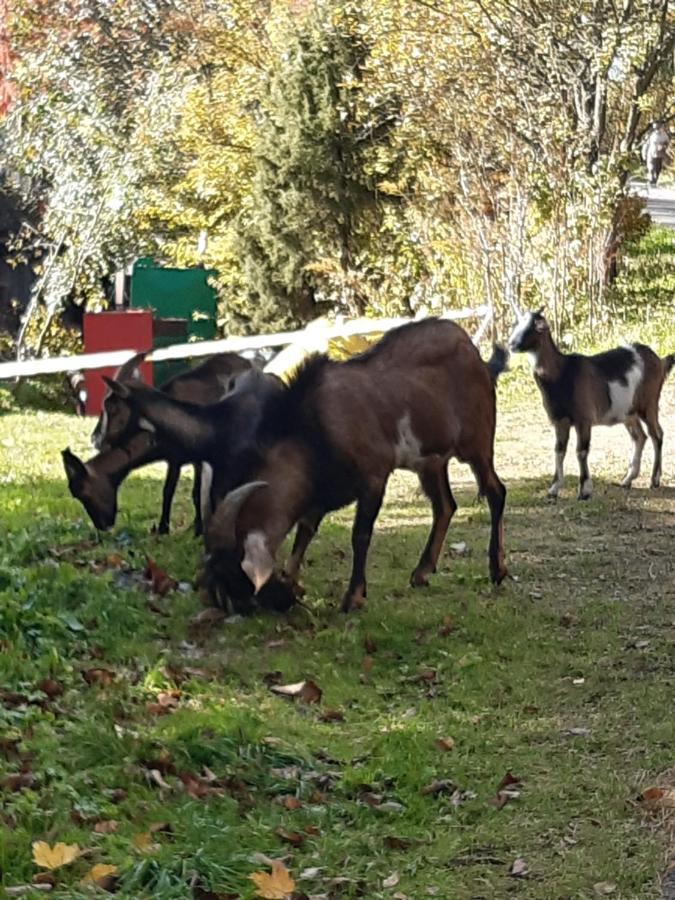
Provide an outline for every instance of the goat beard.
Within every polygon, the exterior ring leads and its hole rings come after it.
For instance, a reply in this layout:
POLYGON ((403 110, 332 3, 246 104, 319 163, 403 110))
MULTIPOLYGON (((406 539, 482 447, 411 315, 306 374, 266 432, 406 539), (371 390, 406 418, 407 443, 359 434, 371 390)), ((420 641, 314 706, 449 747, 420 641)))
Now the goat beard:
POLYGON ((241 568, 234 574, 216 561, 205 562, 197 575, 195 585, 206 604, 223 609, 227 612, 242 615, 250 615, 258 609, 285 614, 297 601, 296 587, 290 582, 273 575, 257 594, 254 594, 253 586, 241 568))

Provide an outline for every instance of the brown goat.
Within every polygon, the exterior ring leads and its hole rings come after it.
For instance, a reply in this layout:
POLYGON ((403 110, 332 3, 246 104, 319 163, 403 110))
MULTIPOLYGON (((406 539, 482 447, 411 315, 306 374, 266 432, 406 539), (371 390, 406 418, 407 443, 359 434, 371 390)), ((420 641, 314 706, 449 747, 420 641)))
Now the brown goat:
MULTIPOLYGON (((189 371, 173 377, 161 386, 160 391, 174 400, 202 405, 214 403, 222 398, 228 389, 232 378, 251 369, 251 362, 233 353, 224 353, 213 356, 189 371)), ((117 394, 109 389, 105 395, 101 414, 92 434, 92 443, 99 449, 104 451, 127 446, 135 438, 142 426, 140 419, 126 403, 122 402, 117 394)), ((162 441, 160 453, 154 459, 166 459, 168 466, 163 493, 162 511, 157 530, 159 534, 168 534, 171 505, 180 475, 181 466, 189 461, 171 441, 162 441)), ((202 531, 202 466, 195 460, 193 494, 195 510, 194 532, 199 535, 202 531)), ((140 382, 138 367, 148 353, 144 352, 135 355, 118 370, 115 377, 120 384, 140 382)), ((75 482, 69 482, 72 493, 74 483, 81 491, 85 485, 89 491, 92 486, 90 481, 81 477, 75 482)))
POLYGON ((547 321, 540 310, 521 315, 510 337, 510 348, 515 352, 527 352, 531 357, 535 380, 541 393, 545 408, 556 433, 555 456, 555 476, 547 494, 556 499, 563 482, 563 467, 571 426, 577 430, 577 454, 580 472, 578 499, 585 500, 591 497, 591 480, 587 460, 590 447, 591 428, 595 425, 624 424, 633 441, 633 454, 622 486, 629 487, 640 472, 641 459, 646 437, 640 422, 645 422, 653 444, 654 456, 651 486, 658 487, 661 478, 663 433, 658 416, 660 395, 665 380, 675 361, 675 354, 660 358, 647 346, 637 343, 617 348, 591 356, 561 353, 553 340, 547 321))
POLYGON ((390 474, 397 468, 413 469, 432 505, 433 522, 427 543, 410 579, 412 586, 427 585, 427 576, 434 572, 448 526, 457 507, 447 477, 447 463, 452 456, 471 465, 481 493, 487 497, 491 515, 489 566, 491 580, 498 584, 506 574, 503 552, 502 519, 506 492, 493 467, 493 447, 496 419, 494 380, 503 367, 503 360, 488 367, 465 332, 450 321, 432 319, 396 328, 370 350, 346 362, 337 364, 322 356, 314 357, 301 369, 285 392, 268 404, 258 436, 259 452, 250 456, 239 485, 218 505, 206 533, 207 556, 203 583, 218 600, 241 607, 256 593, 262 606, 284 607, 282 594, 292 589, 279 578, 273 578, 276 551, 295 523, 300 524, 287 573, 292 576, 323 514, 356 500, 357 506, 352 534, 353 568, 342 606, 344 612, 363 603, 366 593, 365 565, 372 532, 390 474))
MULTIPOLYGON (((113 527, 117 513, 117 493, 119 486, 130 472, 147 464, 165 458, 163 449, 146 431, 141 431, 128 440, 124 446, 103 451, 85 463, 68 449, 61 452, 71 494, 83 504, 94 525, 98 530, 105 531, 113 527)), ((164 490, 163 517, 168 522, 168 514, 175 486, 167 479, 164 490)))

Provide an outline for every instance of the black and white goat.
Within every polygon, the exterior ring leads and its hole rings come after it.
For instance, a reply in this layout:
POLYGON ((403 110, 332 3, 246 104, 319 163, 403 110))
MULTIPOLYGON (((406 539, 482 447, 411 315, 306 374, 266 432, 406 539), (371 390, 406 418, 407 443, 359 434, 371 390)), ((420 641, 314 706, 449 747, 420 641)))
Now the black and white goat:
POLYGON ((577 454, 580 472, 578 498, 584 501, 590 497, 592 487, 588 464, 591 430, 594 425, 624 424, 633 440, 633 454, 622 485, 628 488, 639 474, 642 454, 646 438, 641 422, 645 423, 653 444, 654 454, 651 487, 658 487, 661 479, 663 432, 659 422, 659 399, 663 384, 675 361, 675 355, 668 355, 662 359, 646 345, 635 343, 590 356, 562 353, 555 344, 547 322, 541 310, 520 315, 510 337, 510 349, 515 352, 527 352, 530 356, 536 383, 541 393, 546 411, 556 433, 555 454, 555 476, 547 494, 556 499, 563 482, 563 466, 571 427, 575 428, 577 435, 577 454))

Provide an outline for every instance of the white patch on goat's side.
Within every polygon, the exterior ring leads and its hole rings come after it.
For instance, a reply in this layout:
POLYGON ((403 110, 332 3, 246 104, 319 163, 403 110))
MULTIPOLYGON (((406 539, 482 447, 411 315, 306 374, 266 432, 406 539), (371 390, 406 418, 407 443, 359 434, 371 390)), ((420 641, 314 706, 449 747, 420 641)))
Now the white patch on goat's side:
POLYGON ((643 376, 644 370, 644 363, 639 353, 632 346, 627 348, 633 353, 634 360, 633 364, 625 373, 625 384, 621 381, 608 381, 608 387, 610 399, 610 406, 602 420, 602 424, 610 425, 625 421, 633 411, 635 394, 643 376))
POLYGON ((409 413, 405 413, 405 415, 399 420, 397 430, 398 430, 397 441, 395 448, 395 465, 399 468, 405 468, 415 470, 417 466, 422 460, 421 445, 419 441, 415 436, 413 432, 409 413))
POLYGON ((142 429, 147 431, 151 433, 156 433, 156 428, 153 423, 144 417, 139 417, 139 427, 142 429))
POLYGON ((265 534, 260 530, 249 532, 244 541, 244 555, 241 566, 243 570, 253 584, 256 595, 274 573, 274 560, 267 546, 267 540, 265 534))
POLYGON ((532 327, 533 321, 533 313, 527 312, 520 316, 509 338, 509 345, 511 349, 517 352, 518 350, 518 345, 528 330, 532 327))
POLYGON ((203 528, 205 529, 210 519, 212 511, 211 504, 211 489, 213 478, 213 467, 208 463, 202 461, 201 466, 200 501, 200 506, 203 528))

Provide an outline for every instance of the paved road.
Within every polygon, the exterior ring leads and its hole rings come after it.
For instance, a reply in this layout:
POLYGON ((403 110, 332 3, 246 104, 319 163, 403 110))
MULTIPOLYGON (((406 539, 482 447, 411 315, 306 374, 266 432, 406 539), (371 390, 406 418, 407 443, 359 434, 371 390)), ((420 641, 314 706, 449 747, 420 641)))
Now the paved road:
POLYGON ((675 228, 675 188, 647 185, 647 181, 641 181, 633 178, 629 184, 628 189, 630 193, 646 199, 646 210, 654 223, 666 227, 675 228))

